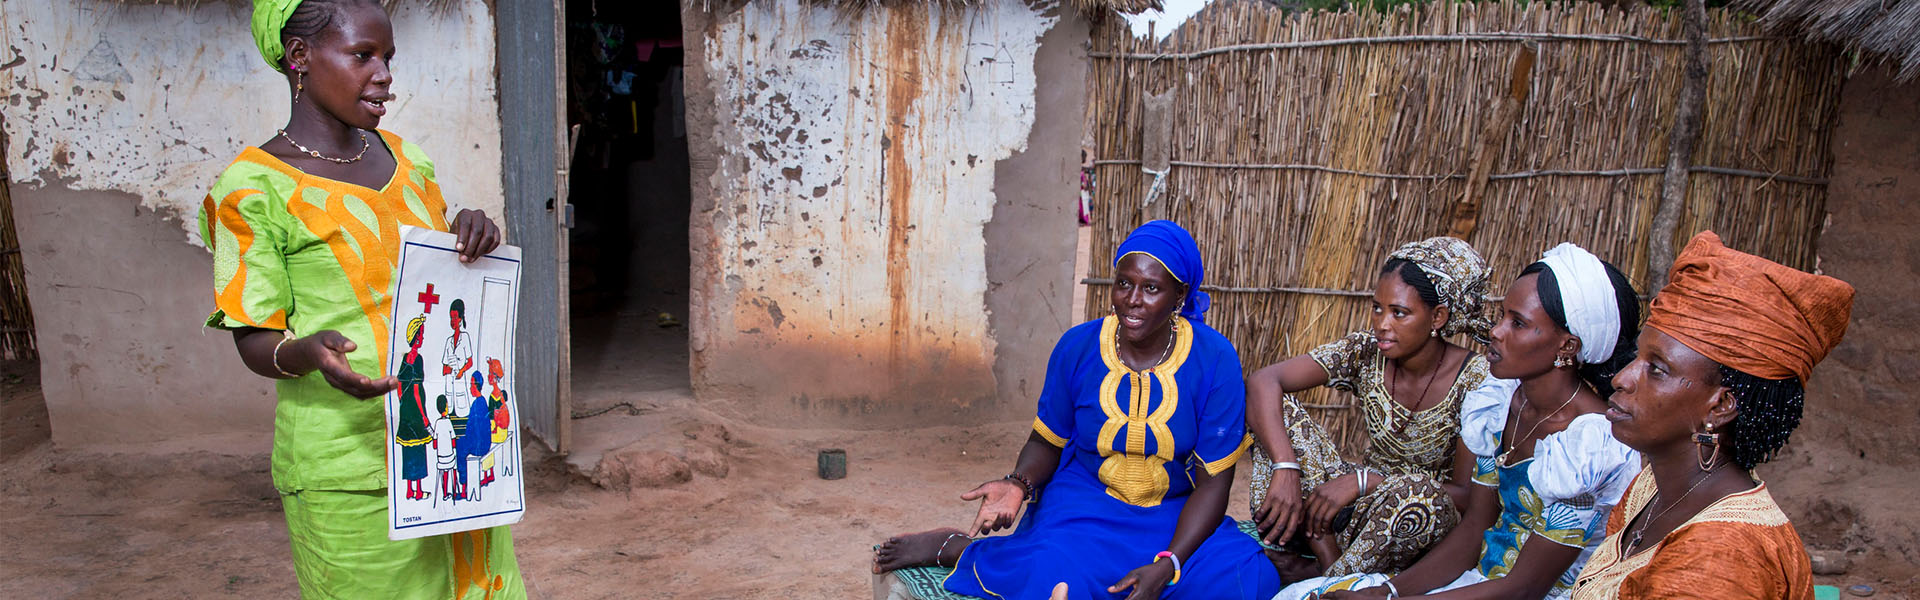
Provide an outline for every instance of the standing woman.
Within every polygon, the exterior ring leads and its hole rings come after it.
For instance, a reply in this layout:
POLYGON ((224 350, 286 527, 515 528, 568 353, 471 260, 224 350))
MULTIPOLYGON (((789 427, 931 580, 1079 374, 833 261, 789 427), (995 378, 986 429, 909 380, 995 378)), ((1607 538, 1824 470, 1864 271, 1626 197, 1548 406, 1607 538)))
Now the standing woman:
POLYGON ((1612 376, 1633 359, 1640 311, 1635 291, 1617 269, 1577 246, 1562 243, 1524 270, 1508 289, 1488 350, 1489 374, 1496 379, 1473 391, 1462 406, 1461 452, 1474 456, 1474 483, 1461 524, 1405 571, 1312 579, 1287 587, 1277 598, 1289 600, 1319 596, 1330 599, 1410 597, 1421 594, 1434 599, 1532 600, 1566 597, 1584 561, 1602 537, 1610 509, 1619 501, 1640 462, 1637 453, 1614 439, 1604 414, 1612 376))
POLYGON ((1470 458, 1460 466, 1455 465, 1462 398, 1488 379, 1485 358, 1444 339, 1461 333, 1485 342, 1491 325, 1483 310, 1490 276, 1484 260, 1465 240, 1437 237, 1400 246, 1382 268, 1373 297, 1372 327, 1258 371, 1248 381, 1248 425, 1255 437, 1251 485, 1252 511, 1268 544, 1285 544, 1297 530, 1306 533, 1306 543, 1286 546, 1296 551, 1311 550, 1318 564, 1295 559, 1308 576, 1397 571, 1406 567, 1459 523, 1457 502, 1464 500, 1472 473, 1470 458), (1360 463, 1346 462, 1324 430, 1310 418, 1291 394, 1325 384, 1357 395, 1371 440, 1360 463), (1344 529, 1333 526, 1340 513, 1351 513, 1344 529))
POLYGON ((1702 232, 1677 256, 1669 283, 1652 302, 1638 358, 1617 376, 1608 414, 1615 436, 1649 458, 1608 527, 1609 535, 1579 578, 1574 599, 1608 600, 1618 598, 1813 599, 1811 565, 1799 535, 1751 469, 1773 457, 1801 420, 1805 383, 1815 365, 1839 342, 1847 327, 1854 290, 1835 278, 1809 274, 1724 247, 1715 233, 1702 232))
MULTIPOLYGON (((377 128, 392 96, 390 65, 396 51, 390 20, 378 3, 370 0, 255 0, 251 29, 264 60, 286 78, 292 100, 288 125, 259 146, 245 149, 219 177, 205 201, 201 232, 214 256, 215 308, 206 325, 232 331, 241 360, 254 372, 278 381, 271 474, 288 522, 295 571, 304 597, 440 599, 463 597, 525 598, 524 588, 506 527, 400 541, 387 540, 386 418, 380 398, 398 385, 394 377, 370 377, 384 372, 399 235, 402 224, 448 231, 433 162, 416 146, 377 128)), ((452 224, 461 261, 471 262, 499 245, 499 229, 480 211, 462 210, 452 224)))

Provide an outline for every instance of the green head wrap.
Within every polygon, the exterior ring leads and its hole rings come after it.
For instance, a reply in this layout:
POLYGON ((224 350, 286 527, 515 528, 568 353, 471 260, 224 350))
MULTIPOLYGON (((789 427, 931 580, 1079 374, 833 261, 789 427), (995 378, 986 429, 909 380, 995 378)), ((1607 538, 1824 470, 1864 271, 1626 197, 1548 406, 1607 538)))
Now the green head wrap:
POLYGON ((290 17, 302 0, 253 0, 254 9, 251 20, 251 29, 254 39, 263 59, 277 71, 282 70, 281 61, 286 53, 281 38, 282 30, 290 17))

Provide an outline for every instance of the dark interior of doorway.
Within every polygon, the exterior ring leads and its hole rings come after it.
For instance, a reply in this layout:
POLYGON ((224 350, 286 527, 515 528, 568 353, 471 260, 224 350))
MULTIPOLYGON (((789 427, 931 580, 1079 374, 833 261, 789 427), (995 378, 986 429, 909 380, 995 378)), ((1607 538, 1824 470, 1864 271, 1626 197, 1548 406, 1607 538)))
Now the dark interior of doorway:
POLYGON ((579 127, 568 198, 575 210, 569 249, 573 402, 576 415, 640 399, 650 393, 686 390, 690 388, 686 319, 689 284, 688 226, 691 197, 682 77, 683 56, 678 3, 607 0, 567 0, 568 122, 579 127))

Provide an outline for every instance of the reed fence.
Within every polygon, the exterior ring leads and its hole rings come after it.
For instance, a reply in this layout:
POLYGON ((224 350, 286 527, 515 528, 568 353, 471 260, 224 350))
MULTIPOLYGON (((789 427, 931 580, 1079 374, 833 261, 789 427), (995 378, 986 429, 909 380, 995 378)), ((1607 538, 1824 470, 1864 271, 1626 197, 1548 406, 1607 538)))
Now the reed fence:
MULTIPOLYGON (((10 179, 4 164, 0 164, 0 359, 11 360, 32 359, 38 356, 34 339, 33 318, 28 302, 21 248, 14 223, 10 193, 6 184, 10 179)), ((0 135, 0 154, 5 152, 4 136, 0 135)))
MULTIPOLYGON (((1366 326, 1372 286, 1387 255, 1401 243, 1456 231, 1473 243, 1494 266, 1494 294, 1542 251, 1564 240, 1578 243, 1618 266, 1644 291, 1649 237, 1682 77, 1680 15, 1646 7, 1608 8, 1592 3, 1439 2, 1390 12, 1285 14, 1259 2, 1217 2, 1163 41, 1133 38, 1119 22, 1101 23, 1092 34, 1089 115, 1097 170, 1087 316, 1106 315, 1112 250, 1130 229, 1150 219, 1169 218, 1189 228, 1201 242, 1214 302, 1207 321, 1234 341, 1249 372, 1366 326), (1143 131, 1165 126, 1145 98, 1172 93, 1170 148, 1143 148, 1143 131), (1142 161, 1165 163, 1161 191, 1148 202, 1155 179, 1142 161)), ((1713 229, 1735 247, 1805 269, 1812 269, 1831 160, 1829 141, 1844 65, 1834 50, 1770 37, 1736 13, 1715 12, 1708 22, 1710 74, 1705 122, 1694 156, 1675 247, 1700 230, 1713 229)), ((1350 395, 1319 390, 1301 398, 1351 453, 1366 434, 1350 395)))

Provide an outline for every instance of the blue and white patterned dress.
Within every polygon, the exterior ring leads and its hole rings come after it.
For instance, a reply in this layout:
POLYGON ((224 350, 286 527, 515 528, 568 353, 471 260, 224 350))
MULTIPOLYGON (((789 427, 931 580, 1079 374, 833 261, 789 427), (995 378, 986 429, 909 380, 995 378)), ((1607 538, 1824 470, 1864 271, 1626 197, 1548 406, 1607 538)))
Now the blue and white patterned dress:
MULTIPOLYGON (((1564 430, 1544 437, 1535 443, 1534 456, 1507 467, 1496 464, 1511 402, 1519 383, 1515 380, 1490 379, 1465 399, 1462 408, 1462 441, 1476 456, 1475 484, 1496 488, 1502 509, 1498 521, 1484 533, 1482 553, 1475 568, 1467 571, 1452 583, 1432 591, 1452 590, 1504 576, 1513 568, 1525 543, 1535 535, 1555 543, 1583 548, 1577 558, 1557 580, 1547 599, 1565 598, 1591 553, 1604 539, 1608 517, 1641 467, 1638 453, 1613 438, 1610 423, 1600 413, 1577 416, 1564 430)), ((1315 578, 1287 586, 1275 600, 1298 600, 1314 592, 1356 589, 1378 586, 1393 574, 1365 574, 1334 578, 1315 578)))

